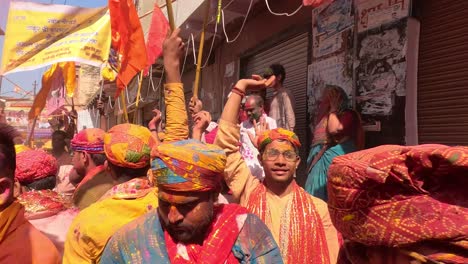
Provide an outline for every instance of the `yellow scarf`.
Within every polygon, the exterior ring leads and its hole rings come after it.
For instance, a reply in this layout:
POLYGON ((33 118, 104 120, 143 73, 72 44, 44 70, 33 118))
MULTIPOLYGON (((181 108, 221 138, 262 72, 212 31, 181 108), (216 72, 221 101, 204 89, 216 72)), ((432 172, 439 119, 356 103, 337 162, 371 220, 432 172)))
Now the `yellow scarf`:
POLYGON ((10 226, 16 217, 18 213, 22 208, 21 204, 15 201, 11 205, 1 212, 0 213, 0 243, 1 243, 7 234, 7 230, 8 231, 10 226))

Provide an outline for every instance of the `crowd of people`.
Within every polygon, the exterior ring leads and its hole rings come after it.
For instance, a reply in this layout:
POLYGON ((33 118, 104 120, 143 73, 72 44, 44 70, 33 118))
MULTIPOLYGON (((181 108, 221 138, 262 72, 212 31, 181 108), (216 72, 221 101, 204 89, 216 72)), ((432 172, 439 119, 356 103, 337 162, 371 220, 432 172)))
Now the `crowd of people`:
POLYGON ((464 188, 468 174, 468 148, 428 145, 410 147, 389 145, 363 150, 363 135, 359 114, 350 107, 346 93, 338 86, 328 86, 318 109, 311 150, 307 161, 301 161, 299 150, 302 143, 295 133, 294 99, 283 83, 286 77, 285 68, 275 63, 265 72, 237 82, 230 93, 218 123, 214 122, 200 100, 195 97, 186 105, 180 73, 180 59, 185 51, 177 28, 164 42, 163 53, 166 81, 164 88, 165 111, 154 110, 154 116, 147 127, 133 124, 119 124, 106 131, 90 127, 74 135, 69 144, 73 155, 67 150, 66 133, 58 131, 53 133, 51 153, 14 144, 17 132, 7 124, 0 124, 0 263, 308 263, 468 263, 468 201, 464 188), (307 182, 304 190, 295 179, 300 162, 307 162, 307 182), (275 90, 272 100, 267 103, 258 92, 270 88, 275 90), (161 112, 166 112, 164 127, 161 112))

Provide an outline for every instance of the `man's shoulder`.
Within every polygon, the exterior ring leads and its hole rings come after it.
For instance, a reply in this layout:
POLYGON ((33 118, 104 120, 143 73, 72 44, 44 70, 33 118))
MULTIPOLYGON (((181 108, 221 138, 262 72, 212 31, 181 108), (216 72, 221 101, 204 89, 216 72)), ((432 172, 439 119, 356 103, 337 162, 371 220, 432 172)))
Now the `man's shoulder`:
POLYGON ((155 228, 160 228, 159 216, 156 209, 155 209, 145 214, 126 224, 116 231, 113 236, 115 242, 123 242, 128 239, 132 239, 136 237, 135 235, 139 234, 143 234, 147 232, 156 232, 155 228))

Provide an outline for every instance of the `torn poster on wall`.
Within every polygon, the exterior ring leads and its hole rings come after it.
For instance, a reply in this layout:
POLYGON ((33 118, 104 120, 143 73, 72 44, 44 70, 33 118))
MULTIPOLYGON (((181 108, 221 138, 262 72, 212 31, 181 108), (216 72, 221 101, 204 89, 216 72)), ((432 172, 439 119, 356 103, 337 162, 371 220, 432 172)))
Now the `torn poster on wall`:
POLYGON ((329 0, 313 10, 312 20, 313 26, 313 58, 318 58, 326 56, 336 52, 343 51, 346 47, 346 42, 351 34, 340 34, 345 31, 346 31, 352 27, 354 23, 354 17, 352 14, 352 0, 339 0, 333 1, 329 0))
POLYGON ((356 0, 356 6, 358 14, 358 32, 361 32, 378 27, 379 27, 383 24, 390 23, 397 21, 401 19, 409 16, 410 10, 410 0, 356 0))
POLYGON ((394 96, 405 96, 407 36, 406 32, 407 26, 406 19, 395 23, 383 26, 379 28, 358 34, 357 57, 357 61, 355 62, 357 95, 356 100, 362 114, 366 115, 383 116, 391 115, 393 106, 394 96))

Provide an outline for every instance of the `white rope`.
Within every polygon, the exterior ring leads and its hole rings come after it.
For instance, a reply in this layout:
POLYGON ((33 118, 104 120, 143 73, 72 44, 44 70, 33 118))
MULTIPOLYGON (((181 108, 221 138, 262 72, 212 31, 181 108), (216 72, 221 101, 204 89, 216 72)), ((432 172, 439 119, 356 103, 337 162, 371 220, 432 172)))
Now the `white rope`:
POLYGON ((250 1, 249 7, 245 16, 240 30, 237 35, 233 40, 229 40, 229 38, 227 35, 225 27, 224 12, 224 7, 221 11, 222 15, 222 22, 224 34, 226 38, 226 42, 228 43, 232 43, 236 41, 238 39, 242 32, 247 20, 249 14, 253 3, 253 0, 250 1))
POLYGON ((187 40, 186 49, 186 51, 184 59, 182 69, 180 73, 181 75, 181 78, 184 72, 186 61, 188 55, 188 51, 190 47, 190 40, 191 39, 187 40))
POLYGON ((120 98, 117 98, 117 101, 119 113, 121 112, 119 111, 122 111, 121 105, 120 100, 121 102, 120 98))
MULTIPOLYGON (((126 97, 127 105, 130 105, 131 103, 129 99, 129 91, 127 90, 129 90, 127 86, 125 87, 126 97)), ((137 80, 138 82, 138 79, 137 80)))
POLYGON ((193 33, 191 33, 191 37, 192 43, 193 49, 192 47, 194 60, 194 65, 196 65, 197 60, 196 58, 195 45, 193 33))
POLYGON ((108 102, 110 109, 114 109, 115 105, 115 102, 113 106, 112 107, 112 102, 111 104, 112 99, 109 95, 108 97, 108 102))
POLYGON ((272 11, 269 5, 269 4, 268 0, 265 0, 265 1, 267 8, 271 14, 278 16, 285 16, 289 17, 294 15, 302 9, 303 5, 302 3, 299 7, 300 8, 297 8, 294 12, 290 14, 286 13, 277 13, 272 11))

